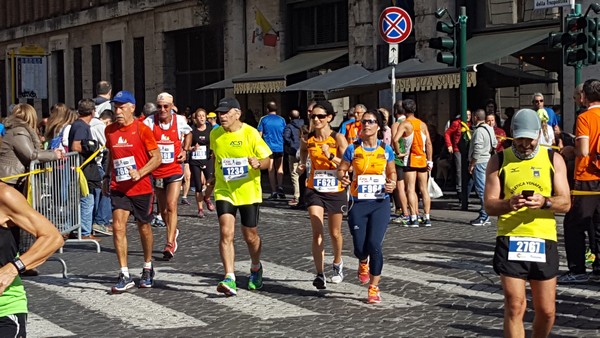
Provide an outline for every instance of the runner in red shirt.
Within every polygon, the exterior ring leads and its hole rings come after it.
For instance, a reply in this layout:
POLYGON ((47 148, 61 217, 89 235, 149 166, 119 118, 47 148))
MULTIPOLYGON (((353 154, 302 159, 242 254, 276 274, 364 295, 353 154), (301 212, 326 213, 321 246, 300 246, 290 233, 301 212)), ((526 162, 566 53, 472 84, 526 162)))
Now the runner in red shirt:
POLYGON ((152 172, 155 186, 159 210, 167 227, 167 242, 163 251, 164 260, 173 258, 178 246, 177 239, 179 232, 177 228, 177 221, 178 201, 183 179, 183 164, 186 158, 186 154, 190 147, 191 141, 191 128, 187 123, 187 118, 174 112, 173 98, 171 94, 162 92, 158 95, 156 104, 158 109, 155 114, 146 118, 143 123, 151 128, 158 145, 161 157, 161 165, 152 172))
POLYGON ((126 235, 126 226, 129 215, 133 213, 139 229, 144 255, 144 265, 139 285, 140 289, 153 287, 154 270, 152 264, 153 233, 149 222, 153 219, 152 208, 153 192, 149 174, 160 165, 160 155, 157 144, 150 129, 134 117, 135 99, 131 92, 121 91, 112 99, 115 109, 116 122, 107 126, 105 130, 106 146, 109 151, 107 160, 108 164, 107 173, 103 180, 103 193, 108 194, 110 190, 113 213, 113 237, 115 249, 121 270, 116 285, 112 287, 112 293, 121 293, 136 285, 129 273, 127 261, 128 249, 126 235))

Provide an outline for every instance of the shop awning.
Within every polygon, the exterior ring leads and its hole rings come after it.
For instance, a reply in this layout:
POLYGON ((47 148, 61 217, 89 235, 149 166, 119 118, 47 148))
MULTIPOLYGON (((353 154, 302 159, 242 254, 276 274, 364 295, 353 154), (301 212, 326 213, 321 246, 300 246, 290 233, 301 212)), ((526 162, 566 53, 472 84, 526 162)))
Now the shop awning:
POLYGON ((364 77, 370 75, 371 73, 360 65, 356 64, 326 73, 286 87, 281 89, 281 91, 317 91, 327 93, 332 89, 342 86, 348 83, 364 77))
POLYGON ((477 67, 477 74, 480 79, 489 83, 490 87, 495 88, 514 87, 525 84, 544 83, 552 83, 557 82, 557 80, 543 76, 525 72, 518 69, 510 68, 491 63, 485 63, 477 67))
POLYGON ((558 25, 557 27, 549 27, 525 30, 502 32, 478 35, 473 37, 467 41, 467 64, 472 65, 496 60, 502 57, 510 55, 533 45, 545 39, 547 39, 550 33, 559 29, 558 25))
POLYGON ((237 76, 233 77, 232 81, 235 94, 268 93, 277 92, 286 86, 286 79, 288 75, 295 74, 315 68, 334 60, 348 53, 347 49, 337 49, 333 50, 309 52, 302 53, 297 55, 269 68, 259 69, 237 76))
POLYGON ((222 80, 197 89, 195 90, 208 90, 223 89, 232 88, 233 86, 232 78, 228 78, 223 80, 222 80))

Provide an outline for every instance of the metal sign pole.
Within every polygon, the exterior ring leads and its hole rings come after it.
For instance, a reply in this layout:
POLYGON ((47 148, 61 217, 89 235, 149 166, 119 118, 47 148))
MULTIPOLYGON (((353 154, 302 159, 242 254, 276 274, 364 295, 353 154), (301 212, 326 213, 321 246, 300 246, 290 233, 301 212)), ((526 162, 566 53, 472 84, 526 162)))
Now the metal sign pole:
POLYGON ((396 89, 395 70, 395 65, 392 65, 391 68, 391 81, 392 99, 392 107, 396 102, 396 89))

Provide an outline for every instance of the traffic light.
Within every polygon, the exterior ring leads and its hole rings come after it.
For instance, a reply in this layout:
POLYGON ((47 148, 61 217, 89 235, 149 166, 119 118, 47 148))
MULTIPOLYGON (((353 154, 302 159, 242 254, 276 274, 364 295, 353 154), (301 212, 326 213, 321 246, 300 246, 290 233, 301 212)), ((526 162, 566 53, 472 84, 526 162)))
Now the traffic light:
POLYGON ((586 49, 587 41, 587 37, 584 31, 587 27, 588 21, 585 17, 577 16, 565 17, 565 31, 561 37, 561 41, 564 51, 564 63, 570 66, 574 66, 581 61, 587 65, 588 57, 586 49))
POLYGON ((598 50, 598 32, 599 28, 598 25, 599 21, 598 18, 588 18, 586 28, 585 26, 586 42, 585 49, 587 53, 587 64, 597 64, 599 59, 598 50))
POLYGON ((458 27, 454 22, 450 22, 438 21, 436 27, 436 31, 448 34, 448 36, 432 38, 429 41, 429 47, 440 50, 437 55, 437 61, 448 65, 457 68, 460 63, 458 59, 458 43, 457 39, 458 27))

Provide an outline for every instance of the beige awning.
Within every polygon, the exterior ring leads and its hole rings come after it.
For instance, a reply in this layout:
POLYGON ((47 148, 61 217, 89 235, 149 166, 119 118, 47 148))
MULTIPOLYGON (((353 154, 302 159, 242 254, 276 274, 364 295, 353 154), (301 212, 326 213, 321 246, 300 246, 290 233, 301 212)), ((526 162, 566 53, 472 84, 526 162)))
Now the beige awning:
MULTIPOLYGON (((410 77, 396 79, 396 88, 398 92, 403 92, 424 91, 440 89, 449 89, 458 88, 460 85, 460 73, 449 73, 445 74, 429 75, 424 76, 410 77)), ((467 87, 473 87, 477 85, 477 79, 476 72, 472 71, 467 73, 467 87)))
POLYGON ((286 79, 288 75, 294 74, 313 69, 347 54, 347 49, 337 49, 333 50, 319 51, 301 53, 269 68, 255 70, 235 77, 232 80, 235 94, 270 93, 278 92, 286 86, 286 79))

